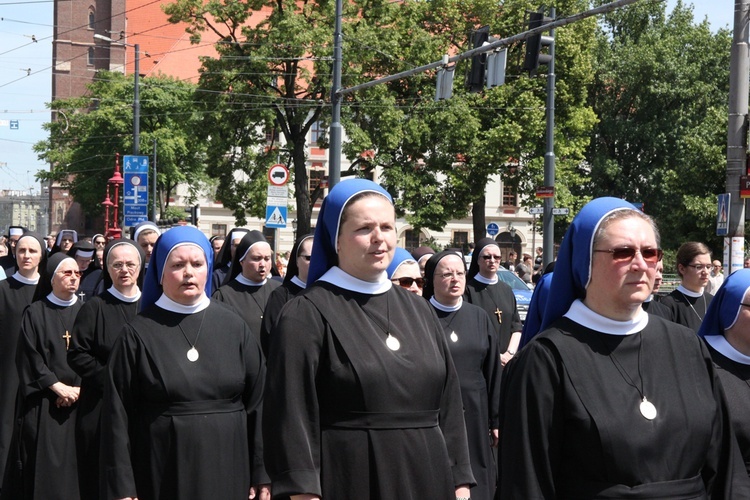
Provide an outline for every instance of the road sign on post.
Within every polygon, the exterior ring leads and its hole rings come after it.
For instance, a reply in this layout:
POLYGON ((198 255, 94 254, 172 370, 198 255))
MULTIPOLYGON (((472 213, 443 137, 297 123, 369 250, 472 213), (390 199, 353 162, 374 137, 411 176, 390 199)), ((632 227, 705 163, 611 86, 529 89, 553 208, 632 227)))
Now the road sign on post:
POLYGON ((149 159, 148 156, 137 155, 125 155, 123 158, 123 174, 124 179, 123 194, 123 198, 124 204, 123 209, 124 221, 123 225, 127 228, 148 220, 148 198, 149 194, 148 185, 149 159))
POLYGON ((269 228, 286 228, 287 214, 288 186, 286 185, 289 179, 289 172, 285 165, 281 164, 275 164, 268 170, 268 179, 270 184, 268 188, 266 208, 266 221, 265 226, 269 228))
POLYGON ((569 215, 570 209, 568 208, 553 208, 552 211, 553 215, 569 215))
POLYGON ((499 225, 493 222, 487 225, 487 233, 492 236, 498 235, 499 231, 499 225))

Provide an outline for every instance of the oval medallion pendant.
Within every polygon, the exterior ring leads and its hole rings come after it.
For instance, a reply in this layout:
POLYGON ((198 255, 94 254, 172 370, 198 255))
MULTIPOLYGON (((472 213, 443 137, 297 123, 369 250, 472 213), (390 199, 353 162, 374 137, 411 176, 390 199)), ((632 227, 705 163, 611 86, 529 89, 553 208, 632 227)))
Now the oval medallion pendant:
POLYGON ((194 362, 198 360, 199 356, 198 350, 194 348, 196 347, 192 347, 187 353, 187 358, 190 362, 194 362))
POLYGON ((396 351, 400 349, 400 342, 394 337, 389 333, 387 338, 386 340, 386 344, 388 348, 394 351, 396 351))
POLYGON ((657 411, 654 405, 650 402, 644 397, 642 402, 641 402, 639 407, 640 411, 644 418, 651 420, 655 419, 657 415, 657 411))
POLYGON ((450 337, 450 338, 454 343, 458 341, 458 337, 454 330, 453 332, 452 330, 450 337))

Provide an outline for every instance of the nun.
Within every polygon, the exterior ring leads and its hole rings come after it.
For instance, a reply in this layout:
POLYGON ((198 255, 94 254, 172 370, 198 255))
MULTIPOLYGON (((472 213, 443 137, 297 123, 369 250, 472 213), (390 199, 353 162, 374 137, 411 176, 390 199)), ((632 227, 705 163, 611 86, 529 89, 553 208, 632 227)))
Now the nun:
POLYGON ((387 275, 392 283, 420 296, 422 296, 424 284, 424 280, 421 269, 416 261, 408 251, 400 247, 396 247, 393 259, 387 270, 387 275))
POLYGON ((86 500, 99 498, 99 475, 100 417, 107 362, 114 343, 125 325, 136 316, 141 293, 139 286, 145 263, 142 250, 131 240, 120 239, 109 242, 105 247, 105 268, 102 294, 89 300, 82 306, 73 326, 73 337, 67 355, 68 364, 81 378, 81 396, 78 403, 76 428, 81 498, 86 500))
POLYGON ((16 250, 17 242, 24 233, 28 231, 24 226, 12 226, 8 227, 8 233, 6 236, 7 254, 0 257, 0 270, 5 276, 2 278, 13 275, 17 269, 16 256, 16 250))
POLYGON ((727 277, 712 300, 698 333, 704 340, 714 362, 725 393, 736 437, 746 470, 750 476, 750 269, 740 269, 727 277))
POLYGON ((15 246, 17 269, 10 277, 0 282, 0 487, 3 483, 3 477, 10 451, 13 428, 14 414, 19 385, 16 356, 21 329, 21 322, 24 311, 31 303, 40 277, 39 270, 46 267, 47 254, 42 236, 32 232, 26 232, 17 241, 15 246))
POLYGON ((143 285, 139 314, 126 325, 116 341, 108 362, 102 414, 102 474, 104 498, 175 499, 197 500, 208 498, 244 500, 261 489, 268 496, 267 478, 263 467, 260 412, 265 372, 260 345, 242 319, 230 308, 209 298, 211 290, 210 270, 213 253, 207 238, 194 226, 179 226, 165 232, 156 243, 143 285))
POLYGON ((225 278, 224 285, 214 292, 213 299, 227 304, 234 308, 237 312, 246 322, 260 343, 264 312, 269 298, 274 289, 282 285, 279 281, 269 279, 274 265, 272 248, 260 231, 254 230, 248 232, 242 239, 236 249, 229 272, 225 278))
POLYGON ((229 232, 229 236, 224 241, 217 254, 213 265, 211 278, 212 280, 212 290, 217 290, 223 284, 231 266, 236 250, 242 239, 250 230, 242 228, 234 228, 229 232))
POLYGON ((161 233, 161 231, 157 224, 151 221, 144 221, 134 227, 133 235, 133 239, 139 246, 143 252, 145 261, 145 266, 148 267, 156 241, 161 233))
POLYGON ((101 280, 102 274, 102 270, 96 263, 95 248, 94 244, 84 240, 82 240, 73 244, 67 254, 75 259, 82 274, 78 294, 82 303, 96 296, 95 292, 101 280))
POLYGON ((274 495, 292 495, 296 499, 374 499, 415 498, 446 500, 469 497, 469 487, 474 484, 468 453, 459 382, 442 329, 429 302, 392 284, 385 273, 393 257, 397 237, 394 205, 389 194, 380 186, 363 178, 338 183, 323 202, 315 233, 306 291, 286 304, 274 332, 268 356, 269 375, 264 404, 264 429, 266 465, 273 483, 274 495))
POLYGON ((713 267, 710 250, 705 244, 695 241, 683 243, 679 248, 676 255, 677 271, 680 277, 680 285, 660 301, 671 310, 671 316, 673 321, 690 328, 697 333, 713 297, 706 289, 710 278, 710 273, 713 267))
POLYGON ((418 264, 420 269, 420 273, 424 276, 425 265, 427 261, 431 256, 435 254, 435 250, 428 246, 420 246, 415 249, 412 253, 413 258, 418 264))
POLYGON ((18 353, 18 368, 20 383, 20 398, 18 410, 19 440, 20 488, 13 497, 19 499, 80 498, 75 441, 75 422, 77 403, 80 392, 80 377, 68 366, 67 357, 75 318, 81 306, 76 293, 81 278, 76 260, 59 251, 48 259, 35 291, 35 301, 24 311, 18 353))
POLYGON ((518 312, 515 296, 511 288, 497 277, 497 273, 501 263, 501 254, 500 249, 496 241, 490 238, 483 238, 478 241, 473 253, 467 277, 465 300, 485 310, 491 319, 497 336, 501 355, 501 361, 504 367, 517 352, 521 337, 522 325, 518 312))
POLYGON ((435 310, 454 361, 460 382, 472 472, 477 483, 471 490, 471 500, 492 500, 495 494, 497 469, 493 449, 497 447, 499 432, 500 375, 502 370, 494 328, 488 315, 480 308, 464 301, 463 297, 466 281, 466 267, 464 259, 453 251, 444 251, 432 256, 426 263, 424 296, 435 310))
POLYGON ((642 303, 651 293, 657 264, 662 256, 655 222, 625 201, 615 198, 598 198, 587 204, 575 217, 562 242, 549 290, 539 334, 524 347, 504 375, 500 422, 500 498, 659 498, 682 499, 707 498, 747 498, 747 492, 731 491, 735 468, 734 437, 720 384, 704 344, 690 329, 643 312, 642 303))
POLYGON ((77 231, 70 229, 63 229, 59 231, 56 237, 55 242, 50 252, 50 255, 60 252, 66 253, 72 248, 73 244, 77 243, 79 239, 77 231))
POLYGON ((265 355, 268 355, 269 343, 273 331, 278 321, 281 310, 286 303, 306 289, 313 244, 313 234, 308 234, 300 237, 295 243, 291 251, 286 274, 281 285, 273 290, 268 299, 263 316, 261 335, 261 342, 265 355))

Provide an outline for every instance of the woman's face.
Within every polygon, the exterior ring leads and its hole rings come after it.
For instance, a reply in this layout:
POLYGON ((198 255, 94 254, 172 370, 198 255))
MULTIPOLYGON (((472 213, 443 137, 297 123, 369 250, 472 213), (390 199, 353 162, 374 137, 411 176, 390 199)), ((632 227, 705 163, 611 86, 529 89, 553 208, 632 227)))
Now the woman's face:
POLYGON ((182 305, 192 305, 196 303, 202 298, 208 276, 208 272, 205 254, 201 248, 192 244, 178 246, 170 254, 164 266, 162 281, 163 293, 172 300, 182 305))
POLYGON ((657 262, 646 262, 640 252, 645 249, 658 249, 654 232, 648 221, 634 216, 615 220, 607 227, 599 241, 595 243, 592 264, 591 276, 584 302, 590 309, 608 318, 620 321, 625 321, 633 318, 641 304, 649 297, 653 288, 657 262), (628 248, 638 250, 632 259, 617 260, 606 250, 621 249, 628 248))
POLYGON ((20 238, 16 246, 16 260, 18 267, 20 273, 28 277, 36 273, 42 256, 42 249, 38 241, 32 237, 20 238))
POLYGON ((391 280, 395 285, 400 286, 422 297, 424 281, 419 266, 416 262, 411 262, 409 263, 402 263, 392 275, 391 280), (411 279, 411 284, 407 286, 404 285, 411 279), (404 278, 404 284, 401 284, 401 279, 404 278))
POLYGON ((308 275, 313 244, 313 238, 306 238, 300 245, 297 251, 297 261, 298 271, 297 275, 301 281, 306 282, 308 275))
POLYGON ((450 305, 455 304, 464 293, 466 281, 464 261, 458 256, 449 255, 441 259, 438 263, 436 267, 433 279, 434 285, 434 294, 437 301, 443 304, 450 305))
MULTIPOLYGON (((739 312, 736 321, 732 327, 725 330, 724 335, 728 343, 745 355, 750 355, 750 306, 740 305, 739 312)), ((750 291, 747 291, 743 297, 741 304, 750 304, 750 291)))
POLYGON ((54 295, 63 300, 71 300, 78 289, 81 276, 78 265, 74 259, 70 258, 66 258, 61 263, 52 278, 52 288, 54 295))
POLYGON ((708 283, 712 266, 711 258, 709 254, 697 254, 687 266, 678 263, 678 268, 682 277, 682 285, 689 290, 696 292, 700 292, 708 283))
POLYGON ((108 270, 114 286, 118 291, 123 292, 136 285, 139 275, 141 267, 139 253, 133 246, 125 244, 118 244, 111 249, 108 255, 108 270))
POLYGON ((376 281, 388 267, 394 255, 397 237, 396 233, 394 208, 386 198, 380 195, 372 195, 360 199, 345 208, 345 222, 340 226, 337 244, 339 267, 349 274, 363 281, 376 281))

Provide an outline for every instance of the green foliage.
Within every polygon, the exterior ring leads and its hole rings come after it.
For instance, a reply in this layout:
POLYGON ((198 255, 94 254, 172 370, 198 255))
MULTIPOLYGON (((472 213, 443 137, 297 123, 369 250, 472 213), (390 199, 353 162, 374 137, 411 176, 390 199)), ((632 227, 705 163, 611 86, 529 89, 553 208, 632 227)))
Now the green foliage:
MULTIPOLYGON (((116 154, 130 154, 132 150, 133 100, 133 80, 120 73, 112 72, 100 72, 88 88, 88 96, 55 101, 48 106, 57 113, 58 120, 44 125, 50 136, 33 147, 41 159, 51 164, 51 170, 38 172, 37 178, 57 181, 69 188, 73 197, 88 215, 102 215, 101 203, 105 197, 107 182, 114 172, 116 154)), ((194 88, 191 84, 164 77, 148 77, 141 80, 140 89, 141 113, 140 148, 142 155, 151 153, 154 139, 157 143, 158 181, 157 187, 161 199, 168 200, 178 183, 187 183, 193 194, 203 187, 204 180, 205 144, 194 137, 194 130, 198 127, 199 117, 191 105, 194 88)))

